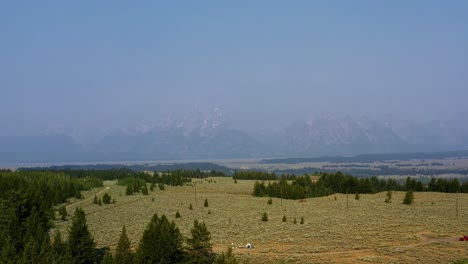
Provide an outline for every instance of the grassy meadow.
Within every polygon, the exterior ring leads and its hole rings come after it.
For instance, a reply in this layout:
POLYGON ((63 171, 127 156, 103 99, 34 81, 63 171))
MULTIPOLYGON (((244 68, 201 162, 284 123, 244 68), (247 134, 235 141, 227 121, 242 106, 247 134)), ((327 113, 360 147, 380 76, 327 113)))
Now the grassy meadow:
MULTIPOLYGON (((98 247, 108 246, 111 250, 115 249, 122 227, 126 226, 128 235, 135 249, 147 224, 154 213, 165 214, 176 223, 184 235, 188 235, 195 219, 205 221, 212 237, 213 248, 215 252, 225 251, 228 246, 238 246, 250 243, 254 244, 254 249, 237 248, 233 251, 243 263, 452 263, 459 258, 468 258, 468 242, 459 242, 457 238, 468 233, 468 194, 422 193, 415 193, 415 200, 413 205, 402 205, 404 192, 393 192, 392 203, 384 203, 386 193, 368 194, 360 194, 360 200, 355 200, 355 194, 337 194, 326 197, 297 200, 283 200, 272 197, 273 203, 269 206, 267 197, 255 197, 251 195, 255 181, 239 180, 235 184, 233 178, 213 178, 193 180, 193 186, 167 187, 162 191, 157 188, 147 196, 141 194, 125 196, 125 187, 116 185, 114 181, 105 182, 105 187, 84 193, 85 200, 72 201, 66 208, 71 215, 78 206, 85 210, 88 224, 98 247), (92 203, 94 195, 102 196, 107 191, 117 202, 113 204, 100 206, 92 203), (267 211, 269 221, 263 222, 260 217, 267 211), (209 203, 209 207, 204 207, 205 197, 209 203), (174 218, 177 211, 181 214, 181 218, 174 218), (284 214, 287 218, 287 222, 281 222, 284 214), (302 216, 305 224, 299 224, 302 216), (194 210, 188 209, 191 203, 194 210), (456 207, 458 202, 458 218, 456 207), (295 217, 298 223, 293 223, 295 217)), ((71 221, 56 220, 56 226, 65 236, 67 228, 71 221)))

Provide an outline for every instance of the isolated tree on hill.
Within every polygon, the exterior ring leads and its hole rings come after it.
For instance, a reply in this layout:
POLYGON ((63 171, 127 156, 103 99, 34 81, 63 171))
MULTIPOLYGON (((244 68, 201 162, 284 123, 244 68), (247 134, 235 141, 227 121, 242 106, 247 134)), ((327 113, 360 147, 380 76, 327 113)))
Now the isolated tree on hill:
POLYGON ((403 204, 405 204, 409 205, 413 203, 414 199, 414 195, 412 190, 410 190, 406 192, 403 202, 403 204))
POLYGON ((131 243, 127 235, 125 225, 122 228, 121 234, 119 238, 118 244, 116 249, 115 258, 115 264, 129 264, 133 263, 132 259, 133 255, 131 251, 131 243))
POLYGON ((188 249, 188 261, 191 263, 213 263, 214 260, 212 252, 212 245, 210 241, 211 239, 210 233, 207 228, 204 222, 199 223, 196 219, 193 227, 191 230, 191 238, 187 239, 188 249))
POLYGON ((143 234, 139 244, 136 255, 138 263, 177 263, 181 261, 183 257, 182 245, 183 241, 183 237, 173 221, 169 222, 165 215, 162 215, 160 219, 155 213, 143 234))
POLYGON ((71 226, 69 230, 68 243, 68 250, 70 253, 73 261, 73 263, 88 264, 92 264, 97 262, 97 257, 95 245, 96 245, 88 229, 87 222, 86 223, 85 212, 81 208, 77 208, 72 218, 72 222, 71 226))

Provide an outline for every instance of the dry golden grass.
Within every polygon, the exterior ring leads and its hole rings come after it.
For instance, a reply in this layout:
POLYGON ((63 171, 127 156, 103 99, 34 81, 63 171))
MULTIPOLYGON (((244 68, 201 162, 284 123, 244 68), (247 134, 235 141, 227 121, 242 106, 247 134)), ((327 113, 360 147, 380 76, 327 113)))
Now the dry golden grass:
MULTIPOLYGON (((353 195, 349 194, 349 209, 347 210, 346 194, 337 194, 326 197, 306 199, 302 201, 273 199, 273 205, 267 205, 268 198, 251 197, 254 181, 238 180, 236 185, 231 178, 213 178, 211 184, 206 180, 196 180, 196 186, 168 187, 164 191, 156 190, 148 195, 125 196, 125 188, 112 182, 105 182, 109 194, 117 200, 116 204, 99 206, 94 204, 92 198, 78 204, 68 204, 67 209, 71 214, 78 205, 85 210, 90 229, 99 247, 106 246, 115 249, 122 226, 126 225, 128 235, 135 248, 147 224, 154 213, 165 214, 176 222, 183 233, 187 236, 195 219, 205 221, 211 233, 215 251, 225 251, 228 245, 244 245, 249 242, 254 245, 255 249, 235 249, 234 253, 244 262, 257 263, 450 263, 457 259, 468 256, 468 242, 458 242, 455 238, 468 233, 468 194, 458 194, 458 219, 456 215, 456 194, 432 193, 415 193, 415 203, 409 206, 401 204, 405 192, 394 192, 392 204, 385 203, 385 192, 372 195, 360 194, 360 200, 355 200, 353 195), (268 213, 269 222, 261 222, 263 211, 268 213), (209 207, 202 206, 206 197, 209 202, 209 207), (177 211, 181 213, 181 218, 174 218, 177 211), (283 215, 287 216, 287 223, 282 222, 283 215), (301 216, 305 221, 304 225, 299 224, 301 216), (193 204, 193 210, 189 210, 189 204, 193 204), (297 224, 293 224, 293 218, 297 218, 297 224)), ((63 222, 58 220, 57 225, 64 233, 70 221, 63 222)), ((103 188, 85 193, 85 198, 91 198, 103 188)))

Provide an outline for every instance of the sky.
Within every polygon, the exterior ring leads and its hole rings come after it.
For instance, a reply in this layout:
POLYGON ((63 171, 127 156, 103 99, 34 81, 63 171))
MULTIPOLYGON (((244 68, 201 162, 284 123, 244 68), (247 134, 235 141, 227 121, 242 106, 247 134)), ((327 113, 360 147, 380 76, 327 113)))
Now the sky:
POLYGON ((43 133, 48 130, 70 128, 87 133, 106 131, 136 124, 155 123, 168 117, 179 118, 197 107, 204 109, 219 107, 230 117, 233 126, 267 128, 320 114, 330 113, 368 115, 391 114, 418 119, 443 118, 456 113, 467 112, 468 82, 468 1, 378 1, 270 1, 3 1, 0 5, 0 137, 43 133))

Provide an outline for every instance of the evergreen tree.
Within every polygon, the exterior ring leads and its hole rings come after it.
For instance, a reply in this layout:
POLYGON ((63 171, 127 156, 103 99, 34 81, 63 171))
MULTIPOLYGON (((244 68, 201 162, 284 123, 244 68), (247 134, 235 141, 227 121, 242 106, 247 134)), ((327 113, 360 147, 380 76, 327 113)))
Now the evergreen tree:
POLYGON ((98 203, 99 206, 102 206, 102 202, 101 198, 99 198, 98 203))
POLYGON ((301 219, 300 224, 304 224, 304 218, 302 216, 301 219))
POLYGON ((133 255, 131 251, 131 243, 127 235, 125 225, 122 228, 121 235, 120 235, 116 250, 115 257, 115 264, 129 264, 133 263, 132 259, 133 255))
POLYGON ((58 211, 60 216, 61 216, 61 220, 65 221, 67 216, 68 216, 67 210, 66 210, 65 206, 61 206, 58 211))
POLYGON ((199 264, 208 263, 213 263, 214 260, 212 252, 212 245, 210 241, 211 240, 210 233, 207 228, 204 222, 200 223, 195 219, 193 228, 191 230, 191 238, 187 239, 188 249, 188 261, 191 263, 201 263, 199 264))
POLYGON ((285 215, 283 215, 282 220, 282 222, 287 222, 287 219, 285 215))
POLYGON ((180 218, 181 216, 178 210, 175 215, 175 218, 180 218))
POLYGON ((104 257, 102 261, 101 260, 100 264, 113 264, 117 263, 110 252, 107 252, 104 257))
POLYGON ((268 216, 266 212, 264 212, 264 214, 262 216, 261 220, 266 222, 267 220, 268 222, 268 216))
POLYGON ((408 190, 405 195, 403 202, 403 204, 405 204, 409 205, 413 203, 414 199, 414 195, 412 190, 408 190))
POLYGON ((209 206, 207 198, 205 198, 204 205, 204 207, 208 207, 209 206))
POLYGON ((96 195, 95 194, 93 202, 94 204, 98 204, 98 199, 96 195))
POLYGON ((174 222, 169 222, 164 214, 160 218, 155 214, 148 225, 139 243, 136 256, 137 256, 137 262, 142 263, 177 263, 181 261, 183 257, 183 253, 182 248, 183 238, 179 230, 176 226, 174 222))
POLYGON ((267 202, 268 205, 272 205, 272 200, 270 197, 267 202))
POLYGON ((149 193, 146 183, 145 183, 143 188, 142 189, 142 194, 144 195, 148 195, 149 193))
POLYGON ((216 256, 214 263, 217 264, 238 264, 239 262, 232 252, 232 248, 230 247, 228 247, 227 253, 222 252, 222 253, 216 256))
POLYGON ((14 264, 17 263, 17 256, 15 247, 13 242, 10 236, 6 236, 5 241, 4 240, 2 248, 0 248, 0 263, 10 264, 14 264))
POLYGON ((355 200, 359 200, 360 198, 359 192, 356 192, 355 196, 355 200))
POLYGON ((105 204, 110 204, 111 202, 111 196, 107 193, 105 193, 102 198, 102 202, 105 204))
POLYGON ((189 206, 190 211, 191 210, 193 210, 193 207, 191 203, 189 206))
POLYGON ((97 260, 97 255, 95 245, 93 238, 89 232, 86 220, 85 213, 81 208, 77 208, 72 218, 72 222, 71 226, 69 230, 68 243, 68 250, 70 253, 72 259, 72 263, 77 264, 94 264, 97 260))

